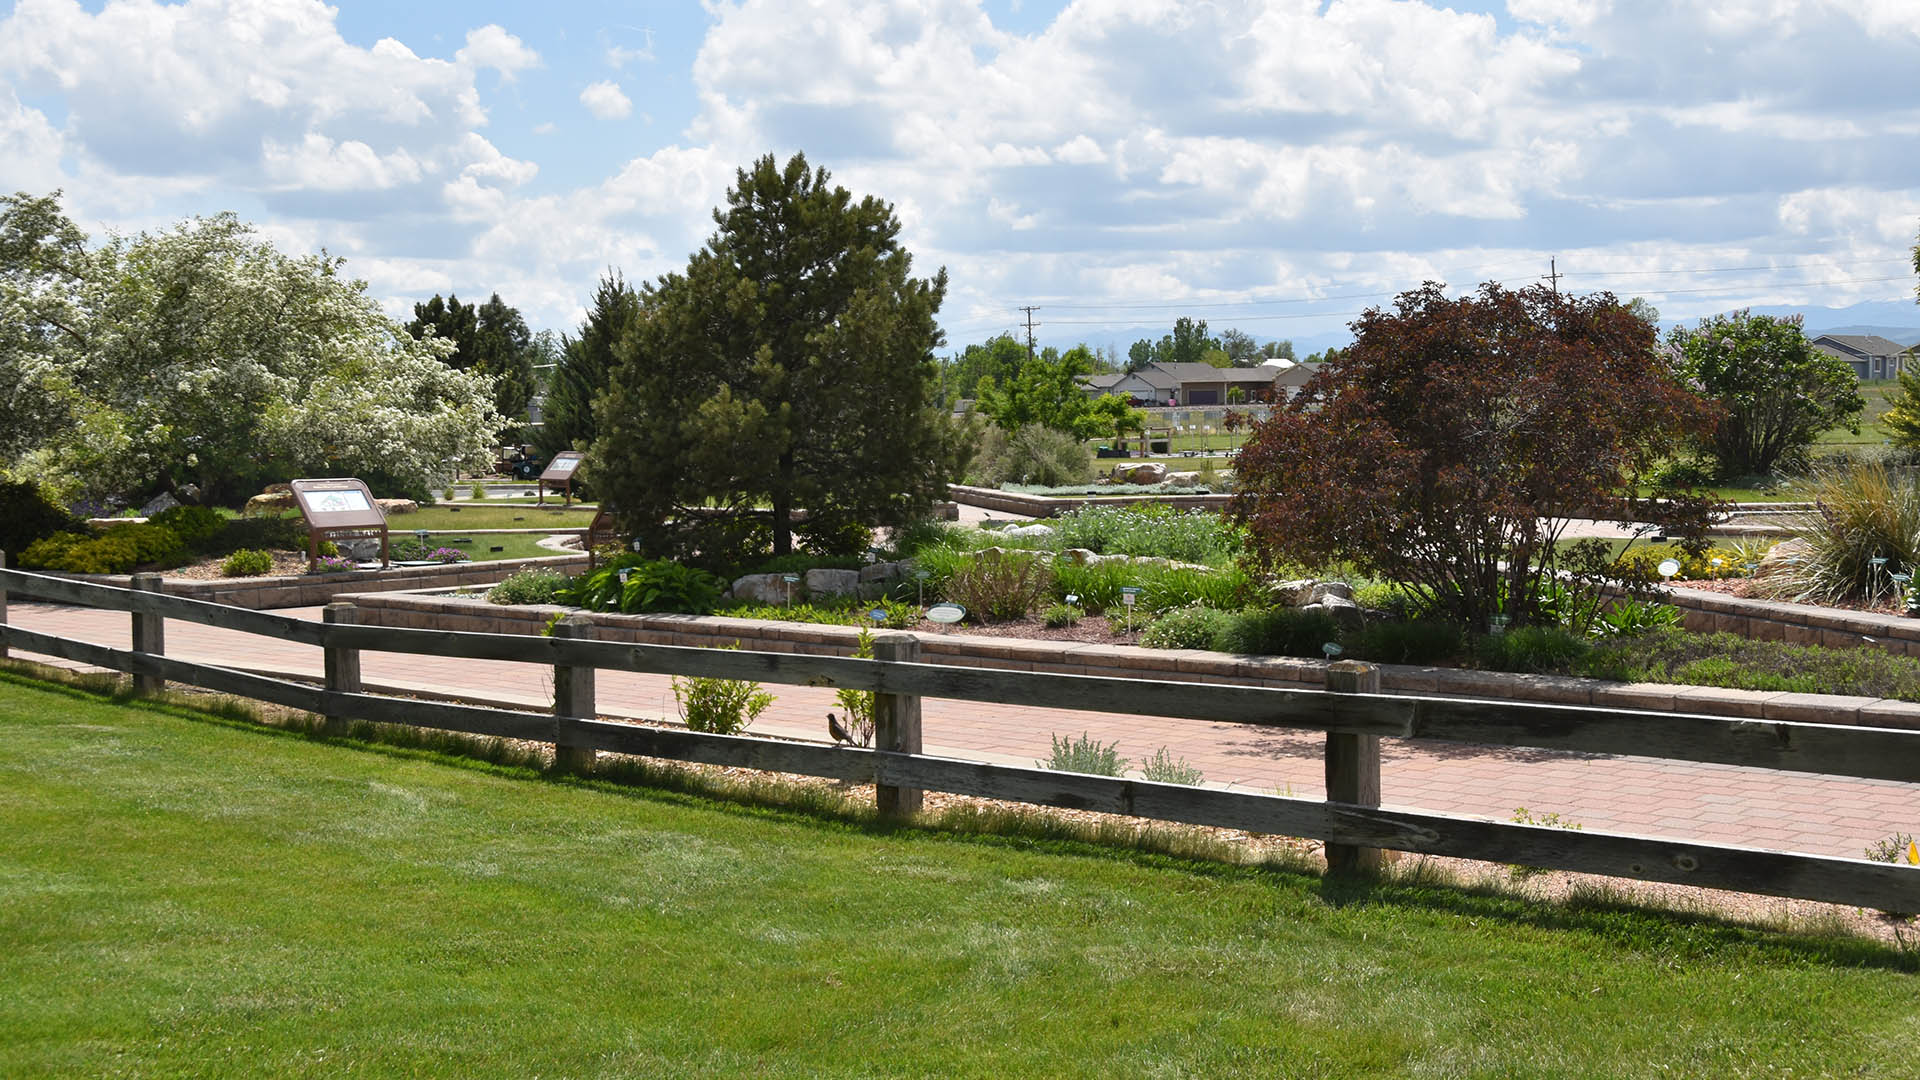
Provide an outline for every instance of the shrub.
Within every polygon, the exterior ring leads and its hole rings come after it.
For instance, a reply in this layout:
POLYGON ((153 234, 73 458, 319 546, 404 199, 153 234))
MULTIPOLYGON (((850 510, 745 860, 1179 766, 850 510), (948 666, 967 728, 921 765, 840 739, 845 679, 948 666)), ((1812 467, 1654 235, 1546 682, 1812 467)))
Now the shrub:
POLYGON ((1174 760, 1168 747, 1164 746, 1142 764, 1143 779, 1159 782, 1188 785, 1198 785, 1204 780, 1203 773, 1184 759, 1174 760))
POLYGON ((1050 759, 1036 762, 1037 766, 1048 769, 1108 776, 1121 776, 1130 762, 1117 754, 1117 742, 1104 746, 1084 731, 1078 739, 1063 739, 1056 735, 1051 736, 1052 749, 1050 759))
POLYGON ((1633 682, 1685 683, 1755 690, 1856 695, 1920 701, 1920 659, 1892 656, 1872 648, 1825 648, 1754 640, 1726 632, 1703 634, 1671 629, 1596 643, 1573 669, 1576 675, 1633 682))
POLYGON ((560 602, 559 597, 570 581, 568 576, 556 570, 537 568, 526 568, 515 572, 496 584, 488 591, 487 598, 490 603, 505 605, 553 604, 560 602))
POLYGON ((976 462, 976 476, 991 487, 1008 482, 1049 486, 1085 484, 1092 479, 1094 468, 1092 450, 1075 435, 1031 423, 1009 434, 996 427, 988 430, 976 462))
POLYGON ((1884 863, 1905 863, 1911 865, 1920 865, 1920 848, 1912 834, 1896 833, 1879 840, 1866 847, 1863 854, 1866 859, 1884 863))
POLYGON ((1231 619, 1228 613, 1206 607, 1187 607, 1167 611, 1154 621, 1141 636, 1140 643, 1144 647, 1166 649, 1213 649, 1217 639, 1231 619))
POLYGON ((264 575, 270 572, 273 566, 273 557, 269 552, 257 549, 242 549, 226 557, 221 566, 222 575, 228 577, 247 577, 264 575))
POLYGON ((229 520, 222 531, 207 541, 211 553, 227 553, 244 548, 292 551, 305 551, 307 546, 308 534, 304 521, 298 517, 256 517, 229 520))
POLYGON ((1324 655, 1323 646, 1340 638, 1338 625, 1326 610, 1281 607, 1265 609, 1249 609, 1234 613, 1225 623, 1215 645, 1221 651, 1246 654, 1290 656, 1318 658, 1324 655))
POLYGON ((923 518, 894 531, 891 536, 887 553, 894 559, 909 558, 928 548, 951 543, 958 534, 974 531, 967 526, 935 518, 923 518))
POLYGON ((1018 554, 1001 555, 983 554, 968 559, 946 582, 942 591, 948 598, 962 605, 972 617, 991 622, 1022 618, 1048 595, 1053 583, 1053 572, 1050 565, 1037 556, 1018 554))
POLYGON ((1680 565, 1674 580, 1708 580, 1744 576, 1746 572, 1747 550, 1735 547, 1714 547, 1691 552, 1681 545, 1660 544, 1637 547, 1626 552, 1612 564, 1615 575, 1631 579, 1656 582, 1662 580, 1657 567, 1663 560, 1672 559, 1680 565))
POLYGON ((1618 600, 1601 612, 1594 628, 1600 637, 1633 637, 1655 630, 1680 627, 1683 615, 1678 608, 1668 604, 1630 599, 1618 600))
POLYGON ((561 599, 593 611, 616 610, 625 613, 669 612, 691 614, 709 614, 718 603, 726 584, 715 575, 667 560, 652 560, 628 553, 574 580, 561 599))
MULTIPOLYGON (((477 501, 486 499, 488 495, 486 487, 481 481, 476 480, 471 485, 469 492, 470 498, 477 501)), ((452 501, 451 487, 449 489, 448 496, 448 501, 452 501)))
MULTIPOLYGON (((834 696, 841 710, 841 719, 853 742, 860 746, 870 746, 874 733, 876 692, 839 687, 834 696)), ((864 659, 873 659, 873 639, 870 631, 864 625, 859 631, 852 657, 864 659)))
POLYGON ((1374 622, 1342 636, 1341 642, 1348 658, 1398 664, 1429 664, 1459 656, 1465 648, 1465 635, 1456 624, 1432 620, 1374 622))
POLYGON ((80 526, 80 522, 46 496, 37 483, 30 481, 0 482, 0 551, 7 552, 17 563, 31 545, 59 533, 71 533, 80 526))
POLYGON ((1099 553, 1163 557, 1183 562, 1219 564, 1240 551, 1242 533, 1214 512, 1178 512, 1163 506, 1094 506, 1079 509, 1052 519, 1056 545, 1061 548, 1078 547, 1099 553))
POLYGON ((1525 626, 1479 638, 1474 644, 1474 653, 1481 666, 1488 670, 1522 673, 1566 672, 1574 660, 1582 656, 1589 647, 1584 638, 1556 627, 1525 626))
MULTIPOLYGON (((746 729, 774 700, 774 695, 753 682, 712 677, 674 677, 672 688, 681 717, 690 730, 722 734, 735 734, 746 729)), ((736 643, 722 648, 738 648, 736 643)))
POLYGON ((1149 567, 1138 567, 1142 586, 1141 603, 1148 611, 1157 612, 1185 606, 1203 606, 1225 611, 1239 608, 1245 605, 1252 590, 1251 581, 1242 569, 1233 567, 1216 571, 1183 567, 1149 567))
POLYGON ((1071 626, 1087 616, 1085 610, 1077 606, 1064 603, 1057 603, 1048 607, 1043 614, 1042 619, 1046 627, 1056 629, 1071 626))
POLYGON ((228 526, 228 519, 211 507, 192 505, 179 505, 152 516, 150 522, 171 529, 191 550, 202 551, 210 549, 228 526))
POLYGON ((1875 599, 1893 595, 1892 573, 1920 574, 1920 485, 1898 477, 1877 462, 1815 474, 1809 485, 1817 510, 1799 531, 1807 550, 1781 562, 1781 573, 1766 579, 1780 596, 1799 602, 1829 603, 1857 597, 1875 599))
POLYGON ((115 525, 98 536, 70 533, 57 534, 30 545, 19 557, 24 568, 91 574, 118 574, 146 565, 176 566, 185 556, 185 547, 177 535, 165 527, 151 524, 115 525))

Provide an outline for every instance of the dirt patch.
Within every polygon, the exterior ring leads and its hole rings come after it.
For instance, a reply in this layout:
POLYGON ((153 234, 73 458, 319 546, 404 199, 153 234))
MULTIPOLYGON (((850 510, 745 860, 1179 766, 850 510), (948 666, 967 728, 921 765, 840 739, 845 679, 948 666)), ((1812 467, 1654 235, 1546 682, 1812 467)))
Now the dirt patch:
MULTIPOLYGON (((1679 580, 1672 582, 1674 587, 1693 591, 1712 592, 1737 598, 1779 602, 1791 602, 1769 594, 1758 586, 1758 582, 1748 578, 1733 578, 1729 579, 1695 581, 1679 580)), ((1873 603, 1857 600, 1840 603, 1811 604, 1805 605, 1883 615, 1905 616, 1905 608, 1889 597, 1873 603)))
MULTIPOLYGON (((229 579, 221 570, 225 556, 202 559, 184 566, 163 571, 165 577, 194 580, 218 580, 229 579)), ((306 574, 309 561, 304 553, 272 551, 273 564, 268 576, 289 576, 306 574)))

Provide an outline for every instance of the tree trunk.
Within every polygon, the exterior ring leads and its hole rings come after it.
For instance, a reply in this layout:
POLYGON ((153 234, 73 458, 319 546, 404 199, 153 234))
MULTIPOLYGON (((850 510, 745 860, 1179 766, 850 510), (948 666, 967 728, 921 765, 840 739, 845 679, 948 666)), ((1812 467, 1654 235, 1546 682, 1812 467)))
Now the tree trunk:
POLYGON ((778 557, 791 553, 792 547, 791 529, 793 457, 791 449, 780 457, 778 479, 771 493, 773 554, 778 557))

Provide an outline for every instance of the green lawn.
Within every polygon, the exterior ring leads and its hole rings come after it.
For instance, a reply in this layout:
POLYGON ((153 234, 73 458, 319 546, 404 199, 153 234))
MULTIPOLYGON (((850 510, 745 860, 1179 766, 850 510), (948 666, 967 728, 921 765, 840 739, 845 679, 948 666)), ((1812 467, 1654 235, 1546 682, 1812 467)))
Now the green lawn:
POLYGON ((1794 937, 1603 907, 1556 907, 1416 885, 1330 885, 1299 873, 1200 863, 1058 841, 881 828, 840 817, 756 808, 646 790, 540 780, 527 772, 403 750, 331 744, 170 708, 120 705, 6 676, 0 691, 0 1071, 1 1076, 1315 1076, 1913 1076, 1920 1067, 1920 991, 1912 959, 1854 939, 1794 937))
POLYGON ((592 522, 594 514, 590 512, 537 507, 530 502, 525 505, 477 504, 467 503, 439 504, 421 509, 414 513, 389 517, 389 528, 397 534, 420 528, 432 530, 488 529, 586 529, 592 522))

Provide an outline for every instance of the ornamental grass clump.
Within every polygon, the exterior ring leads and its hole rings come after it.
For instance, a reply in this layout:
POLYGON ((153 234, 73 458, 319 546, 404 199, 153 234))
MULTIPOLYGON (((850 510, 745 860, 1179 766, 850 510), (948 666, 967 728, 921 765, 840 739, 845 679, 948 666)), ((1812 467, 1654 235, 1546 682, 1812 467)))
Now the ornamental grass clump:
POLYGON ((1781 548, 1774 563, 1779 569, 1762 580, 1776 598, 1805 603, 1833 603, 1856 599, 1878 602, 1895 596, 1898 589, 1892 573, 1912 574, 1920 568, 1920 484, 1876 461, 1820 471, 1807 482, 1817 512, 1807 515, 1798 531, 1801 544, 1781 548))
POLYGON ((986 622, 1008 621, 1022 618, 1048 597, 1053 585, 1053 568, 1038 555, 986 552, 969 559, 953 573, 944 586, 943 595, 963 606, 971 616, 986 622))

